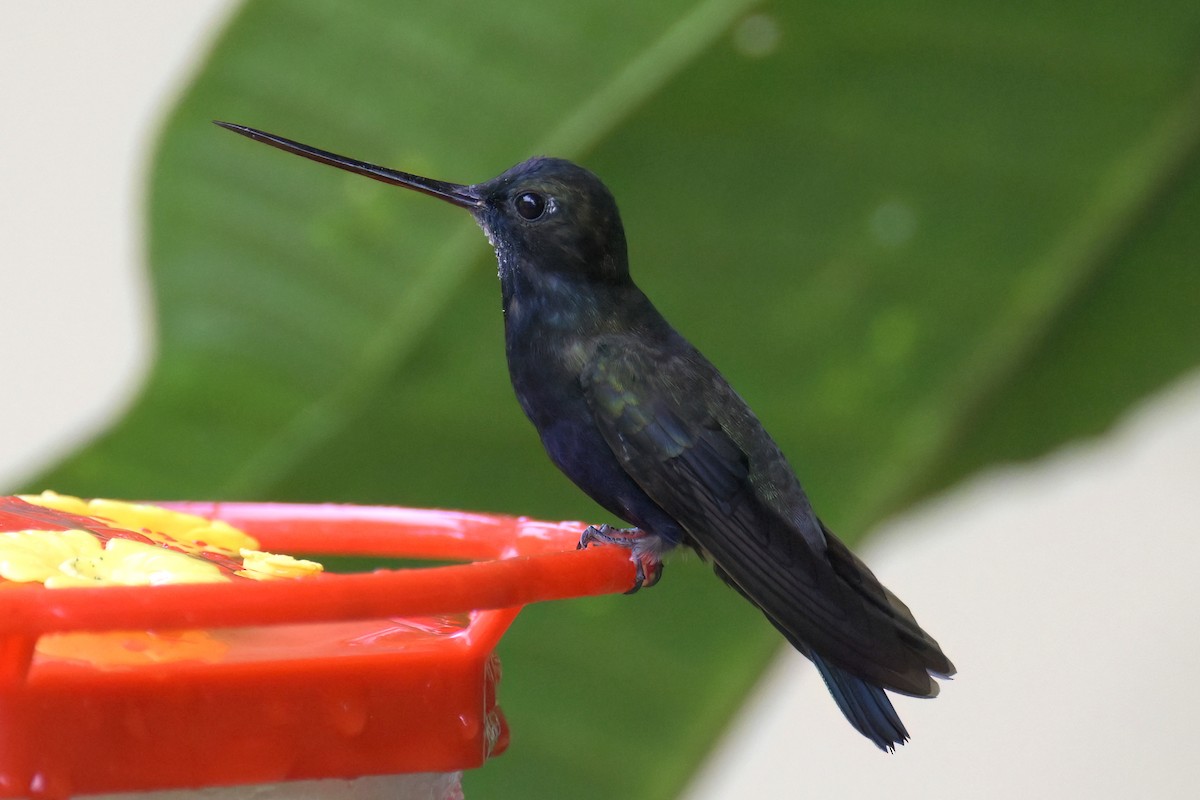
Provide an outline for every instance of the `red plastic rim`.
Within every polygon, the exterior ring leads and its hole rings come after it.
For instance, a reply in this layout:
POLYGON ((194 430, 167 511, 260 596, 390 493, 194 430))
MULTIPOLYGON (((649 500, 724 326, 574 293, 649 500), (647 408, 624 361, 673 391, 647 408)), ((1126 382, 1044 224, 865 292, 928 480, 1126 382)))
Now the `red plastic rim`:
MULTIPOLYGON (((0 592, 0 797, 50 796, 473 768, 507 745, 507 728, 495 702, 496 644, 523 605, 540 601, 622 592, 633 586, 635 571, 626 551, 612 546, 575 550, 583 525, 500 516, 390 507, 200 502, 171 502, 158 505, 228 522, 257 538, 265 550, 282 553, 420 558, 471 562, 460 565, 287 580, 125 587, 46 589, 39 585, 6 585, 0 592), (84 640, 91 632, 190 630, 217 643, 201 657, 132 666, 44 656, 36 645, 42 637, 68 634, 84 640)), ((2 498, 0 515, 21 514, 22 500, 2 498)), ((43 508, 37 526, 47 527, 43 508)))

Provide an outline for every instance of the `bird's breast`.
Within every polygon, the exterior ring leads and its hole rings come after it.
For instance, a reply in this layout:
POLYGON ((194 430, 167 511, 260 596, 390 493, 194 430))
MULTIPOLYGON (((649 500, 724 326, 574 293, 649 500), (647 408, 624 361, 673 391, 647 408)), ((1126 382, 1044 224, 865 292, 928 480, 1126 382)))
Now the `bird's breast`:
POLYGON ((535 333, 527 331, 510 332, 506 339, 506 353, 511 381, 518 400, 529 419, 540 429, 566 414, 580 413, 586 406, 578 379, 588 359, 586 345, 578 339, 548 330, 535 333))

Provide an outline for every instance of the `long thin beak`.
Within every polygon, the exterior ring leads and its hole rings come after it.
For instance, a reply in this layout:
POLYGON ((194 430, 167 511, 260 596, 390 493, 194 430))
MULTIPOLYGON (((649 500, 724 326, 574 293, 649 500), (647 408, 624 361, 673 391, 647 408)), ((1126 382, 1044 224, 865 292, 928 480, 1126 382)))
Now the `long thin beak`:
POLYGON ((216 125, 277 148, 319 162, 390 184, 404 187, 436 197, 463 208, 477 210, 483 207, 483 200, 467 186, 426 178, 342 156, 248 127, 214 120, 216 125))

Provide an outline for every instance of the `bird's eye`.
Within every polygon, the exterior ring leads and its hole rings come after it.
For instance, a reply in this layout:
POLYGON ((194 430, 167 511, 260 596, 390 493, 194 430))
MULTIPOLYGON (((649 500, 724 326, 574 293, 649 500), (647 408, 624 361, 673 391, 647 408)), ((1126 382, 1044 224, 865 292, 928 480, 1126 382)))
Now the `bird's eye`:
POLYGON ((540 194, 532 192, 526 192, 519 195, 515 201, 515 206, 518 214, 523 218, 530 221, 538 219, 545 213, 546 205, 546 199, 540 194))

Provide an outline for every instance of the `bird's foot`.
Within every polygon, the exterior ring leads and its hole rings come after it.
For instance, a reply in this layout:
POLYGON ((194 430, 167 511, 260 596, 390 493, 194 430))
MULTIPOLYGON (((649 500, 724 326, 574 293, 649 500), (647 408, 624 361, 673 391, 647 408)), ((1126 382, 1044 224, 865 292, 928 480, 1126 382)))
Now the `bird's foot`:
POLYGON ((595 542, 623 547, 631 550, 631 559, 635 566, 635 585, 624 594, 632 594, 644 587, 649 589, 661 579, 664 566, 659 555, 655 537, 637 528, 620 529, 604 524, 599 526, 589 526, 581 536, 577 549, 583 549, 595 542))

